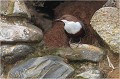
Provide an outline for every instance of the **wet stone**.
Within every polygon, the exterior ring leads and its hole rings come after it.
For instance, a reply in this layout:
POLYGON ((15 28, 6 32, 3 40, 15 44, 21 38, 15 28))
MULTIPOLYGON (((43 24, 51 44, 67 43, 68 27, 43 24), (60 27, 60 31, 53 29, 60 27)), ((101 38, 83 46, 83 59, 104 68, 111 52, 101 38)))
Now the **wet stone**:
POLYGON ((72 60, 72 61, 76 60, 83 61, 85 60, 86 61, 98 62, 101 61, 104 55, 104 51, 101 49, 92 45, 83 44, 79 44, 78 48, 77 46, 78 44, 75 45, 75 44, 72 45, 71 43, 71 48, 62 48, 58 51, 57 51, 56 55, 57 54, 68 59, 68 60, 72 60))
POLYGON ((72 76, 72 74, 74 70, 74 69, 65 63, 64 64, 63 59, 57 56, 47 56, 43 57, 33 58, 21 63, 20 63, 12 68, 8 73, 8 78, 25 78, 23 79, 32 78, 37 78, 42 79, 46 78, 45 79, 49 78, 60 79, 65 79, 66 77, 70 77, 71 74, 72 76))
POLYGON ((20 41, 25 42, 38 42, 42 40, 43 36, 42 30, 31 24, 27 22, 25 18, 15 17, 1 16, 0 23, 1 27, 0 25, 0 41, 3 42, 20 42, 18 41, 22 42, 20 41))
POLYGON ((36 50, 31 46, 23 44, 19 44, 17 45, 1 45, 0 48, 1 51, 0 54, 2 60, 7 63, 13 63, 24 58, 29 54, 34 52, 36 50))
POLYGON ((91 69, 86 71, 85 71, 77 75, 77 77, 87 79, 102 79, 103 77, 102 71, 101 73, 99 70, 95 69, 91 69))

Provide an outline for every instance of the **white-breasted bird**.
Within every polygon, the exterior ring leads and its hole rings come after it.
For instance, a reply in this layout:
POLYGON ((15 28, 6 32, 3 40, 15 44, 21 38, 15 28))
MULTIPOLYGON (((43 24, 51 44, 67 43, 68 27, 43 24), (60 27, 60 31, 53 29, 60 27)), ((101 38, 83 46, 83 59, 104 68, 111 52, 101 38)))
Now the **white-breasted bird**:
POLYGON ((71 40, 68 42, 72 43, 70 42, 75 43, 80 42, 81 38, 85 36, 85 26, 82 21, 81 21, 75 17, 71 15, 64 15, 60 18, 55 20, 56 21, 60 21, 64 23, 64 29, 70 39, 71 40))

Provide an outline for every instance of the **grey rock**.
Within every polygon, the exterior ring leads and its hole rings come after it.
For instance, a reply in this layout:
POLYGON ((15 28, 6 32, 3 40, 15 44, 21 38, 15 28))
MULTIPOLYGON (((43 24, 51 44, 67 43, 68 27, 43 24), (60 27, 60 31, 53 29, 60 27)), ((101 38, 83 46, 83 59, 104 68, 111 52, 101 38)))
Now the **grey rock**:
POLYGON ((42 40, 43 36, 42 30, 31 24, 27 22, 25 18, 18 17, 14 17, 10 16, 12 17, 5 16, 1 16, 0 23, 0 41, 3 42, 18 42, 18 41, 22 42, 20 41, 25 42, 36 42, 34 41, 38 42, 42 40))
POLYGON ((88 61, 97 62, 101 61, 104 55, 104 51, 101 49, 92 45, 83 44, 79 44, 79 46, 75 47, 77 46, 73 44, 72 46, 71 44, 71 48, 73 49, 67 48, 63 48, 58 51, 57 54, 70 60, 77 60, 84 61, 84 60, 88 61))
POLYGON ((110 48, 111 51, 112 49, 114 53, 120 53, 120 25, 119 16, 120 18, 119 13, 119 9, 114 7, 103 7, 96 11, 91 20, 91 21, 90 25, 91 24, 93 28, 98 34, 105 42, 110 48))
POLYGON ((0 4, 0 14, 6 15, 9 16, 20 16, 30 18, 31 17, 29 12, 28 11, 28 10, 23 0, 4 0, 0 1, 1 6, 0 4))
POLYGON ((31 46, 23 44, 19 44, 17 45, 1 45, 0 48, 0 52, 1 50, 0 55, 1 57, 4 62, 9 63, 13 63, 24 58, 29 54, 34 52, 36 50, 31 46))
MULTIPOLYGON (((35 20, 36 18, 36 20, 35 24, 40 25, 41 25, 40 28, 45 32, 47 32, 51 27, 52 29, 52 22, 54 22, 50 19, 44 17, 51 17, 47 15, 41 13, 41 15, 38 16, 40 17, 36 16, 35 20), (37 22, 37 20, 38 20, 38 21, 37 22)), ((39 14, 40 14, 40 13, 39 13, 39 14)))
MULTIPOLYGON (((116 6, 119 10, 120 8, 120 1, 119 0, 115 0, 116 2, 116 6)), ((120 14, 120 9, 119 12, 120 14)), ((120 19, 120 16, 119 17, 120 19)))
POLYGON ((105 7, 115 7, 115 3, 116 5, 115 0, 107 0, 107 2, 102 6, 105 7))
POLYGON ((99 70, 95 69, 91 69, 86 71, 85 71, 77 75, 77 77, 81 77, 87 79, 99 79, 103 78, 103 75, 99 70))
POLYGON ((22 79, 33 78, 44 79, 48 78, 51 79, 49 78, 60 79, 64 79, 69 76, 73 73, 74 69, 62 61, 64 60, 57 56, 46 56, 44 57, 33 58, 21 63, 20 63, 12 68, 8 73, 8 78, 15 78, 19 79, 24 78, 22 79))
MULTIPOLYGON (((4 71, 2 63, 0 61, 0 77, 3 73, 3 69, 4 71)), ((0 60, 1 60, 1 59, 0 58, 0 60)))

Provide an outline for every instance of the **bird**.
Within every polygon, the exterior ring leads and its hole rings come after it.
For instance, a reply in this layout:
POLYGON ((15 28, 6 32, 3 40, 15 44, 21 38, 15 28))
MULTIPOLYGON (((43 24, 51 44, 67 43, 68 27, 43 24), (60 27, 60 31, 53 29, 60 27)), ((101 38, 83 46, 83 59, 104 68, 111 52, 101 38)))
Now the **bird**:
POLYGON ((81 42, 81 38, 83 38, 84 37, 86 33, 85 28, 85 24, 77 18, 75 16, 66 14, 67 15, 64 15, 58 19, 54 20, 56 21, 60 21, 64 23, 64 28, 65 32, 69 38, 69 40, 70 38, 69 43, 80 43, 81 42))

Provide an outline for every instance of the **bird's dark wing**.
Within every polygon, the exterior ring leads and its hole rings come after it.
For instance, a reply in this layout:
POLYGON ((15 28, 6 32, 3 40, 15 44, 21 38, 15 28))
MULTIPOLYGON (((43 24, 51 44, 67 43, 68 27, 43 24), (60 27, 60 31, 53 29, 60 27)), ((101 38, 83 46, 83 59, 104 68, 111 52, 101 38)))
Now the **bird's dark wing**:
POLYGON ((85 34, 87 34, 87 26, 86 28, 87 25, 81 21, 80 20, 80 24, 81 24, 85 34))

